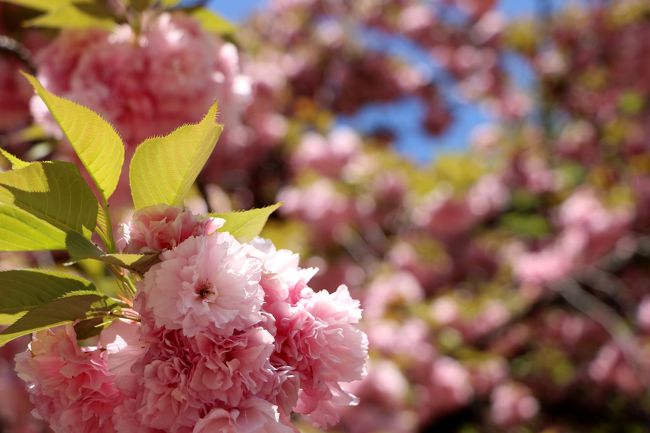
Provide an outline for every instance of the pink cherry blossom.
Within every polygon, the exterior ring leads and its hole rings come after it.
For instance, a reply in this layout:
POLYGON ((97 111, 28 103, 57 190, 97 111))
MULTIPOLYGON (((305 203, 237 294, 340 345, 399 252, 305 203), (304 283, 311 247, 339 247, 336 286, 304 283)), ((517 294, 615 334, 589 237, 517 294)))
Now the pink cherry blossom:
POLYGON ((507 383, 497 387, 491 394, 492 405, 490 411, 490 419, 497 425, 503 428, 515 426, 531 419, 539 412, 539 403, 531 393, 529 389, 522 385, 511 383, 507 383))
POLYGON ((338 420, 338 406, 346 406, 356 402, 355 398, 341 388, 339 382, 347 382, 359 379, 364 376, 368 345, 367 336, 354 325, 360 320, 361 314, 358 301, 353 300, 345 286, 341 286, 333 293, 322 291, 314 293, 308 288, 303 289, 301 296, 295 303, 277 302, 267 306, 267 310, 275 317, 277 352, 271 357, 275 366, 285 365, 292 366, 299 375, 301 390, 296 411, 309 416, 312 422, 320 426, 330 426, 338 420))
POLYGON ((190 237, 173 249, 165 252, 161 255, 161 262, 153 266, 146 274, 140 286, 137 303, 144 315, 151 314, 156 327, 164 327, 168 329, 181 329, 186 336, 195 336, 211 325, 223 335, 229 335, 236 329, 243 329, 260 321, 262 317, 260 311, 264 296, 260 283, 261 273, 261 262, 247 255, 247 249, 230 235, 226 233, 216 233, 210 236, 190 237))
MULTIPOLYGON (((148 15, 142 22, 142 32, 136 35, 128 25, 121 26, 111 32, 99 30, 65 30, 54 42, 39 53, 36 60, 39 68, 38 78, 49 90, 96 110, 114 125, 127 144, 133 147, 150 136, 166 134, 184 123, 198 121, 215 100, 223 101, 221 117, 230 121, 239 117, 227 110, 241 110, 234 101, 239 100, 234 86, 238 75, 236 49, 231 44, 224 43, 204 32, 197 21, 185 14, 148 15)), ((34 102, 32 108, 36 119, 47 126, 51 124, 42 104, 34 102)))
POLYGON ((117 244, 123 252, 140 254, 158 252, 176 247, 190 236, 199 236, 211 234, 223 225, 224 221, 218 218, 212 218, 202 219, 188 211, 180 208, 164 205, 158 205, 140 209, 135 212, 128 222, 122 225, 122 235, 117 244))
POLYGON ((262 261, 262 273, 260 284, 264 290, 266 303, 272 303, 278 301, 286 301, 292 294, 299 293, 302 288, 305 287, 318 271, 318 268, 303 268, 299 267, 299 255, 285 249, 277 250, 271 241, 260 238, 256 238, 248 244, 249 248, 248 250, 250 255, 262 261))
POLYGON ((82 348, 78 346, 74 330, 70 325, 35 333, 29 350, 16 356, 16 372, 27 383, 30 390, 31 400, 40 416, 47 421, 56 433, 115 433, 111 419, 115 408, 120 403, 121 394, 114 384, 113 379, 107 368, 105 353, 92 347, 82 348))
POLYGON ((330 176, 334 177, 339 176, 347 163, 360 154, 361 142, 360 138, 356 133, 349 129, 339 128, 330 133, 328 138, 315 133, 306 134, 303 138, 293 157, 292 162, 296 170, 303 170, 309 168, 318 172, 326 176, 330 176))
POLYGON ((210 433, 214 432, 231 433, 256 433, 260 432, 271 433, 295 433, 298 431, 281 421, 277 408, 264 400, 257 398, 253 398, 243 403, 240 407, 229 411, 221 408, 216 408, 211 411, 197 423, 192 433, 210 433))

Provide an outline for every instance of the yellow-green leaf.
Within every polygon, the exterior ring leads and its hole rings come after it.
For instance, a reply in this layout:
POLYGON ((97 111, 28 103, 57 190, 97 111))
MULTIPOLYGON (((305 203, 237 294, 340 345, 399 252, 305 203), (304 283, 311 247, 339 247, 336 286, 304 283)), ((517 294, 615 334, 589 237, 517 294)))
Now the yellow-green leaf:
POLYGON ((104 200, 108 200, 116 188, 119 180, 124 160, 124 146, 121 139, 113 127, 98 114, 88 108, 49 92, 32 76, 24 74, 47 106, 78 155, 84 166, 94 181, 104 200))
MULTIPOLYGON (((32 163, 22 168, 0 173, 0 204, 12 207, 27 212, 36 218, 58 229, 62 232, 73 231, 80 233, 89 238, 95 228, 98 204, 92 192, 81 176, 76 166, 70 163, 58 161, 32 163)), ((18 229, 9 225, 7 229, 12 230, 18 229)), ((16 213, 15 217, 20 217, 21 213, 16 213)), ((52 235, 56 233, 49 231, 52 235)), ((57 231, 56 236, 60 235, 57 231)))
POLYGON ((65 249, 66 233, 62 230, 17 207, 0 203, 0 251, 30 251, 53 250, 61 250, 65 249))
POLYGON ((222 36, 232 36, 237 31, 237 27, 231 22, 222 16, 213 11, 203 7, 199 7, 188 11, 190 15, 196 19, 206 31, 222 36))
POLYGON ((216 123, 217 105, 216 102, 199 123, 184 125, 164 137, 154 137, 146 140, 138 146, 132 159, 130 167, 130 181, 132 197, 136 209, 159 204, 178 206, 182 205, 184 199, 213 150, 220 135, 223 127, 216 123))
POLYGON ((101 28, 109 30, 113 29, 116 24, 113 18, 104 14, 97 13, 94 9, 95 4, 66 4, 57 8, 46 10, 46 13, 35 18, 25 21, 24 25, 28 27, 38 27, 60 29, 84 29, 101 28))
POLYGON ((0 155, 2 155, 11 165, 14 169, 26 167, 30 163, 25 161, 24 161, 13 155, 4 149, 0 148, 0 155))
POLYGON ((65 5, 72 3, 72 0, 1 0, 3 1, 25 7, 37 10, 44 11, 49 11, 57 9, 65 5))
POLYGON ((246 242, 250 241, 261 233, 270 215, 281 206, 282 203, 276 203, 276 204, 261 208, 244 211, 239 211, 217 214, 211 214, 211 216, 222 218, 226 221, 223 227, 220 228, 219 231, 228 232, 241 241, 246 242))

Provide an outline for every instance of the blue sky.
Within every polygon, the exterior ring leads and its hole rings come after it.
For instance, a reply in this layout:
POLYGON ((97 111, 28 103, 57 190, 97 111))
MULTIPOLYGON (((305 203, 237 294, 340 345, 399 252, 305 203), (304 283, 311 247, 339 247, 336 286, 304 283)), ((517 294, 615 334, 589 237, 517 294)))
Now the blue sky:
MULTIPOLYGON (((396 127, 398 134, 396 146, 402 152, 413 159, 424 162, 429 160, 439 153, 463 149, 468 144, 468 140, 472 130, 477 126, 483 123, 490 122, 490 117, 478 106, 455 100, 455 117, 453 125, 444 135, 434 138, 426 135, 416 127, 418 123, 417 117, 420 111, 417 102, 411 100, 402 102, 389 107, 382 107, 365 110, 353 118, 341 119, 340 124, 348 124, 361 129, 372 129, 374 125, 385 119, 390 119, 389 124, 396 127)), ((253 11, 257 8, 263 7, 266 2, 262 0, 210 0, 210 6, 233 21, 242 21, 253 11)), ((510 18, 533 14, 538 11, 539 5, 546 1, 554 8, 558 8, 567 3, 566 0, 499 0, 499 8, 510 18)), ((515 76, 523 85, 529 82, 529 75, 524 65, 513 60, 509 65, 515 76)), ((408 53, 408 47, 397 47, 408 54, 418 56, 412 53, 408 53)))

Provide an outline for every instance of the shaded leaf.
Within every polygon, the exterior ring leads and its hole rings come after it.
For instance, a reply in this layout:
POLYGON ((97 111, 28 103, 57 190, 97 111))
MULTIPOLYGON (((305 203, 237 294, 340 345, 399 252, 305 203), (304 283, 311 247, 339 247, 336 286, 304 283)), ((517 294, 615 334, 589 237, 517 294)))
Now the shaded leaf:
POLYGON ((76 233, 69 233, 66 241, 68 251, 71 257, 71 263, 87 259, 95 260, 135 271, 140 273, 144 273, 154 264, 158 261, 158 254, 106 254, 93 243, 76 233))
MULTIPOLYGON (((91 236, 96 224, 98 204, 92 192, 81 176, 76 166, 70 163, 57 161, 32 163, 22 168, 0 173, 0 203, 9 206, 25 211, 48 224, 64 232, 69 231, 76 231, 87 237, 91 236)), ((55 231, 48 230, 53 236, 55 231)))
POLYGON ((501 226, 518 236, 522 236, 534 239, 542 238, 548 235, 551 231, 551 227, 549 222, 541 216, 533 214, 522 214, 511 213, 504 215, 501 219, 501 226))
POLYGON ((0 334, 0 347, 12 340, 31 333, 44 329, 94 317, 101 317, 106 315, 113 309, 120 305, 117 301, 99 294, 85 293, 58 299, 30 310, 0 334))
POLYGON ((99 335, 104 328, 110 324, 110 321, 108 321, 103 317, 97 317, 99 318, 94 318, 80 321, 74 325, 75 332, 78 340, 84 340, 99 335))
POLYGON ((88 291, 94 291, 95 287, 91 282, 77 276, 58 272, 32 269, 28 270, 12 270, 0 272, 0 324, 10 324, 28 311, 47 303, 75 292, 88 291))

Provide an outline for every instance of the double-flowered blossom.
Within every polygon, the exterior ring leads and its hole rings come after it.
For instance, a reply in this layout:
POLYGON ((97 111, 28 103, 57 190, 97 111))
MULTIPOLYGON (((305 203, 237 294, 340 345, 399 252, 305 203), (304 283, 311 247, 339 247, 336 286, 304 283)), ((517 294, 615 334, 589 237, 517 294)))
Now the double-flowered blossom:
POLYGON ((160 252, 160 261, 146 272, 139 284, 133 307, 140 321, 118 320, 103 330, 95 346, 79 348, 72 326, 37 333, 29 350, 17 358, 17 371, 29 384, 37 413, 52 425, 56 433, 96 432, 107 433, 204 433, 221 432, 244 433, 296 433, 290 421, 292 413, 304 414, 320 427, 337 423, 341 406, 354 404, 357 398, 343 389, 346 383, 360 379, 365 375, 368 345, 366 335, 357 327, 362 314, 358 303, 343 285, 334 292, 315 292, 307 285, 318 269, 301 269, 298 255, 286 250, 277 250, 271 242, 258 238, 246 244, 219 230, 223 220, 200 218, 184 210, 159 206, 139 210, 126 225, 122 248, 126 251, 160 252))
POLYGON ((18 374, 28 385, 31 400, 35 407, 39 416, 46 420, 55 432, 111 433, 115 431, 111 422, 113 411, 121 396, 107 367, 107 357, 105 352, 97 350, 93 347, 82 348, 77 344, 76 335, 71 326, 38 332, 34 335, 29 351, 16 355, 16 369, 18 374))
MULTIPOLYGON (((213 101, 218 100, 221 106, 220 116, 229 126, 236 124, 241 105, 248 99, 247 87, 239 82, 246 79, 240 74, 237 49, 231 44, 223 42, 202 30, 198 21, 186 15, 166 13, 146 16, 142 23, 142 31, 138 34, 126 24, 109 31, 96 29, 86 30, 66 30, 51 44, 39 52, 36 58, 39 79, 50 91, 87 106, 101 114, 114 125, 127 144, 132 147, 149 137, 168 133, 184 123, 199 121, 213 101)), ((32 101, 32 111, 36 120, 54 133, 58 132, 44 105, 38 98, 32 101)))
POLYGON ((175 247, 190 236, 208 235, 215 231, 223 225, 223 220, 216 218, 208 218, 202 219, 188 211, 173 207, 159 205, 144 208, 134 214, 132 219, 122 226, 122 236, 118 242, 121 249, 128 253, 148 253, 159 252, 175 247))

